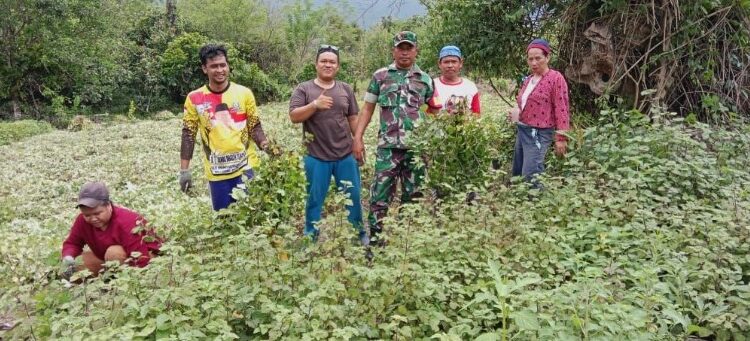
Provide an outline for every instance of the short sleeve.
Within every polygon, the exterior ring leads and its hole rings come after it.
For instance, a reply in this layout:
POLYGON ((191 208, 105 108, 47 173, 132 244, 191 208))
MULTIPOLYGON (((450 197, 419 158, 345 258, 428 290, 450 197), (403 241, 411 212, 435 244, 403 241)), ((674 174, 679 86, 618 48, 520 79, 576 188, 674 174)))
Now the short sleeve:
POLYGON ((430 108, 435 109, 440 109, 443 107, 439 92, 433 81, 433 92, 432 96, 430 96, 428 101, 427 104, 430 108))
POLYGON ((435 93, 435 86, 434 81, 430 78, 429 82, 427 82, 428 85, 425 91, 425 104, 433 108, 439 109, 442 105, 437 105, 433 99, 434 99, 435 93))
POLYGON ((293 92, 289 104, 289 110, 290 112, 300 107, 307 105, 306 92, 303 86, 300 83, 293 92))
POLYGON ((480 93, 476 92, 472 98, 471 105, 471 110, 473 113, 480 114, 481 110, 480 97, 480 93))
POLYGON ((377 103, 378 96, 380 95, 380 83, 375 76, 374 74, 367 88, 367 90, 364 97, 364 101, 368 103, 377 103))
POLYGON ((350 85, 345 83, 344 86, 345 91, 347 95, 348 101, 348 112, 345 114, 348 116, 353 116, 358 114, 359 112, 359 106, 356 99, 354 92, 350 85))

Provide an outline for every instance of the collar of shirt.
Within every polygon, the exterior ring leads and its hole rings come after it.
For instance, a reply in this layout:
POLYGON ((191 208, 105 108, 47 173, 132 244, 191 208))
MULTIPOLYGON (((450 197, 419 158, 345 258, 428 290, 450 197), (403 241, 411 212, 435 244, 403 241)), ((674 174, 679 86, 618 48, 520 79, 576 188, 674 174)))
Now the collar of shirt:
MULTIPOLYGON (((524 80, 524 83, 530 83, 531 81, 536 75, 532 73, 533 74, 529 74, 524 80)), ((541 76, 539 79, 538 83, 547 76, 552 69, 550 68, 548 68, 541 76)))
MULTIPOLYGON (((411 78, 415 76, 421 77, 423 73, 423 71, 418 67, 416 63, 414 63, 408 71, 406 76, 407 78, 411 78)), ((388 66, 388 71, 391 72, 396 72, 399 70, 396 65, 395 63, 396 62, 392 63, 388 66)))

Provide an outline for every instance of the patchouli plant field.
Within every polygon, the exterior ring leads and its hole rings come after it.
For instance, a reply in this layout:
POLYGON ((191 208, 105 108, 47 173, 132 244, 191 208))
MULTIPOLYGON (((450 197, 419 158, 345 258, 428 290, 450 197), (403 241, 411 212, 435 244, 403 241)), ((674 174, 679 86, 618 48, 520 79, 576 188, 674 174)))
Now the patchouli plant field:
MULTIPOLYGON (((689 123, 665 113, 603 111, 595 125, 571 131, 571 151, 565 160, 551 160, 541 193, 508 176, 514 134, 497 99, 487 96, 482 119, 436 119, 422 125, 423 149, 430 167, 426 199, 391 211, 386 227, 389 245, 373 249, 374 259, 369 263, 345 219, 344 196, 329 196, 321 240, 316 244, 299 236, 304 214, 305 182, 301 164, 301 128, 288 122, 286 102, 259 107, 267 133, 285 152, 276 159, 263 155, 263 166, 248 192, 236 192, 240 202, 218 217, 212 212, 198 158, 193 159, 195 190, 187 195, 177 190, 180 120, 103 123, 79 132, 54 131, 0 145, 0 322, 13 322, 14 329, 0 333, 1 339, 148 340, 232 339, 553 340, 683 340, 689 337, 720 340, 747 340, 750 326, 750 126, 738 123, 731 129, 689 123), (60 245, 76 214, 75 199, 81 183, 100 179, 110 186, 114 202, 140 211, 166 240, 162 255, 144 269, 116 268, 95 279, 72 285, 59 277, 60 245), (476 192, 476 200, 467 202, 466 193, 476 192)), ((362 171, 365 185, 372 181, 372 154, 362 171)), ((367 139, 369 154, 376 148, 373 123, 367 139)))

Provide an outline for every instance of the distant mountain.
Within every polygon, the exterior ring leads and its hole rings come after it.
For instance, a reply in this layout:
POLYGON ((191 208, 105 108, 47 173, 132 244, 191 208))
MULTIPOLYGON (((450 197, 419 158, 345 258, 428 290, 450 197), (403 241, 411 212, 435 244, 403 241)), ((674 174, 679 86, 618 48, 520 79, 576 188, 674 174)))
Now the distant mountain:
MULTIPOLYGON (((419 0, 349 0, 348 3, 354 10, 350 17, 350 19, 358 24, 362 27, 366 28, 381 21, 382 18, 390 16, 399 19, 404 19, 416 15, 426 14, 426 8, 420 4, 419 0)), ((335 5, 342 3, 342 1, 320 0, 314 0, 313 3, 317 5, 328 3, 335 5)))

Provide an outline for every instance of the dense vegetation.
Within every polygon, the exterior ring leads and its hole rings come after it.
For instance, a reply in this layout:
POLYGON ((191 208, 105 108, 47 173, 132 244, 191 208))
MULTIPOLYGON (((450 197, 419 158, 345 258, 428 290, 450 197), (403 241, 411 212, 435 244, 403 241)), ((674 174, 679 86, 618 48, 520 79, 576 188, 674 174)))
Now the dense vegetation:
MULTIPOLYGON (((1 173, 0 264, 2 294, 0 310, 22 321, 6 338, 34 336, 38 338, 250 338, 327 339, 331 338, 454 339, 681 339, 688 335, 740 340, 750 332, 750 258, 750 190, 749 126, 742 125, 733 130, 688 123, 663 113, 652 120, 637 112, 605 111, 600 124, 574 133, 574 150, 565 161, 555 161, 545 180, 547 191, 537 192, 507 177, 511 130, 509 124, 493 115, 463 123, 477 136, 470 141, 451 134, 455 121, 434 120, 425 131, 443 131, 452 150, 431 147, 432 160, 452 160, 444 155, 460 150, 475 151, 476 157, 462 156, 480 167, 472 181, 439 199, 432 198, 393 211, 388 223, 389 246, 375 250, 375 260, 368 264, 340 205, 347 199, 340 196, 330 198, 321 242, 313 244, 301 237, 304 177, 299 163, 300 133, 288 120, 284 103, 260 107, 270 134, 286 152, 281 158, 266 159, 258 180, 223 219, 213 217, 204 185, 188 196, 178 192, 174 174, 180 122, 173 120, 104 125, 82 132, 54 132, 34 137, 34 143, 16 143, 0 147, 4 168, 1 173), (77 211, 71 206, 77 189, 86 179, 102 179, 111 185, 116 202, 141 211, 168 241, 161 256, 145 269, 123 269, 72 287, 58 278, 59 245, 77 211), (466 190, 478 191, 478 199, 469 205, 464 201, 466 190), (494 152, 480 145, 499 135, 494 152), (490 170, 493 157, 501 161, 500 171, 490 170), (475 127, 489 127, 485 136, 475 127)), ((431 170, 431 185, 454 185, 459 163, 431 170)), ((498 99, 487 98, 487 112, 499 111, 498 99)), ((372 165, 366 165, 363 181, 370 182, 372 165)), ((373 129, 367 143, 374 143, 373 129)))
POLYGON ((0 48, 4 62, 0 64, 0 118, 58 120, 63 127, 74 114, 124 113, 133 107, 138 115, 148 115, 163 109, 178 108, 187 92, 202 83, 195 47, 208 41, 224 43, 232 47, 231 56, 234 78, 254 88, 261 103, 285 98, 294 85, 310 76, 309 64, 319 43, 333 44, 342 48, 347 80, 365 80, 375 70, 389 62, 388 40, 398 30, 411 29, 419 33, 422 52, 418 64, 429 70, 436 70, 437 50, 446 43, 457 44, 465 51, 467 71, 493 82, 499 93, 512 92, 516 80, 526 73, 522 49, 533 37, 546 37, 554 43, 553 66, 565 72, 572 87, 575 107, 590 113, 612 106, 648 112, 652 106, 707 120, 723 121, 736 114, 746 116, 750 108, 750 4, 747 0, 703 0, 680 5, 670 1, 574 0, 540 1, 494 0, 470 1, 423 1, 429 15, 401 21, 386 18, 368 30, 351 23, 352 8, 345 3, 314 6, 310 0, 290 0, 275 4, 259 0, 221 0, 208 3, 196 0, 166 1, 67 0, 63 1, 7 0, 3 3, 9 14, 0 18, 0 29, 4 43, 0 48))
MULTIPOLYGON (((290 1, 276 8, 261 0, 175 1, 3 0, 8 15, 1 17, 0 118, 24 119, 0 123, 0 322, 11 322, 16 328, 0 334, 2 339, 282 339, 679 340, 689 337, 722 340, 746 340, 750 332, 750 132, 747 122, 749 52, 748 1, 693 1, 688 6, 669 1, 424 1, 430 15, 397 22, 388 18, 366 30, 349 23, 346 5, 313 7, 310 1, 290 1), (386 223, 389 246, 374 249, 374 261, 368 261, 340 207, 349 199, 337 194, 328 200, 319 243, 301 237, 305 195, 300 128, 289 123, 286 103, 291 87, 315 74, 310 62, 318 43, 334 44, 342 48, 341 78, 360 86, 374 70, 389 63, 389 41, 396 30, 411 29, 420 34, 420 66, 434 72, 438 48, 446 43, 459 44, 467 55, 466 71, 506 94, 525 71, 523 49, 530 38, 543 34, 557 46, 554 63, 561 70, 584 59, 587 43, 573 38, 591 35, 592 22, 623 31, 612 31, 612 51, 628 50, 639 55, 618 53, 609 77, 633 80, 629 84, 610 82, 601 96, 573 85, 579 110, 573 113, 568 157, 550 158, 541 193, 508 176, 515 133, 502 114, 508 107, 497 97, 484 93, 482 118, 437 117, 418 127, 418 147, 428 165, 427 198, 391 211, 386 223), (239 202, 220 216, 211 211, 204 175, 194 167, 195 189, 181 194, 176 184, 180 123, 167 109, 178 109, 187 92, 203 83, 196 48, 209 41, 228 45, 233 79, 254 89, 267 133, 284 152, 278 157, 263 156, 263 166, 248 192, 235 191, 239 202), (110 186, 115 203, 140 211, 167 241, 160 256, 144 269, 115 268, 100 278, 73 284, 60 278, 59 246, 77 212, 74 205, 79 186, 89 180, 103 180, 110 186), (635 22, 659 23, 637 32, 635 22), (651 40, 618 40, 632 33, 651 40)), ((372 179, 374 155, 362 169, 365 189, 372 179)), ((366 138, 369 153, 375 152, 374 121, 366 138)))
POLYGON ((310 0, 288 1, 275 5, 259 0, 230 1, 226 0, 206 2, 197 0, 165 1, 137 0, 124 2, 115 0, 68 0, 62 1, 15 0, 2 2, 9 14, 0 18, 0 30, 4 43, 0 48, 4 60, 0 65, 0 118, 29 118, 50 120, 64 127, 74 115, 110 113, 125 114, 133 107, 137 116, 152 114, 164 109, 180 108, 187 92, 203 83, 196 47, 210 41, 231 46, 230 59, 234 79, 253 88, 260 103, 286 98, 292 86, 310 74, 302 71, 313 58, 318 45, 324 43, 339 46, 352 74, 361 79, 388 62, 388 41, 397 28, 390 20, 387 27, 377 26, 366 31, 347 21, 347 5, 313 6, 310 0))
POLYGON ((19 141, 25 138, 44 133, 52 131, 53 129, 52 125, 47 122, 30 120, 21 120, 19 121, 0 122, 0 145, 4 145, 13 142, 19 141))
POLYGON ((572 87, 574 103, 579 108, 593 113, 604 107, 616 105, 628 109, 633 107, 645 112, 653 106, 708 120, 723 121, 736 114, 747 116, 750 108, 750 0, 699 0, 682 3, 667 0, 645 1, 604 0, 588 1, 567 0, 545 1, 488 0, 470 1, 428 1, 430 18, 440 18, 439 25, 433 26, 436 46, 448 42, 457 43, 468 52, 467 63, 483 75, 514 79, 525 73, 522 47, 534 37, 546 37, 553 42, 554 66, 564 72, 572 87))

